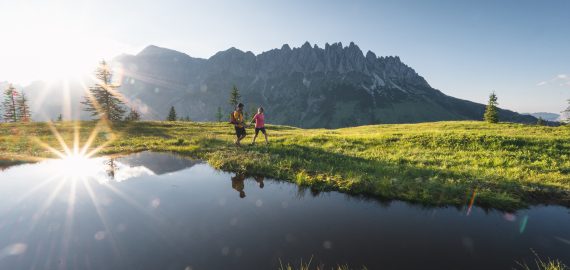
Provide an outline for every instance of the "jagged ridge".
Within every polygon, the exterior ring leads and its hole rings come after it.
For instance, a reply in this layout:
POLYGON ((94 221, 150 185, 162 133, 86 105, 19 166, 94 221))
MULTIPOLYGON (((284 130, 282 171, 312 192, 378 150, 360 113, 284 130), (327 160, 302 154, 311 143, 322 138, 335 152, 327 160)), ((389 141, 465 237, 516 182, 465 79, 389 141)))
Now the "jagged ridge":
MULTIPOLYGON (((340 127, 379 123, 396 123, 449 120, 481 119, 484 109, 483 105, 450 97, 431 87, 425 79, 401 61, 398 56, 378 57, 369 50, 365 56, 358 46, 352 42, 344 48, 341 43, 325 44, 324 49, 306 42, 300 47, 292 48, 286 44, 281 47, 257 55, 234 48, 219 52, 208 59, 193 58, 180 52, 155 46, 149 46, 135 56, 124 55, 115 60, 124 67, 126 77, 122 89, 129 98, 149 109, 143 112, 149 118, 162 119, 170 106, 174 104, 181 115, 187 115, 196 120, 214 120, 217 107, 222 107, 226 111, 232 110, 227 103, 229 91, 235 83, 242 92, 244 102, 251 107, 262 105, 266 107, 270 122, 305 127, 340 127)), ((535 117, 522 115, 502 109, 499 114, 503 120, 518 122, 535 122, 535 117)))

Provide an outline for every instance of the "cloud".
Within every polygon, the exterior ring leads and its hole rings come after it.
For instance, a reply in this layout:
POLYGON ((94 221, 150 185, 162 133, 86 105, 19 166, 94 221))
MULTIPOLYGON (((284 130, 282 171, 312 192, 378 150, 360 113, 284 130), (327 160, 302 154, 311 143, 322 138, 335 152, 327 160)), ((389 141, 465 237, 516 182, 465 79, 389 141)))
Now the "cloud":
POLYGON ((567 74, 559 74, 549 80, 545 81, 538 82, 536 85, 537 86, 554 85, 557 85, 563 87, 565 87, 570 86, 570 76, 567 74))

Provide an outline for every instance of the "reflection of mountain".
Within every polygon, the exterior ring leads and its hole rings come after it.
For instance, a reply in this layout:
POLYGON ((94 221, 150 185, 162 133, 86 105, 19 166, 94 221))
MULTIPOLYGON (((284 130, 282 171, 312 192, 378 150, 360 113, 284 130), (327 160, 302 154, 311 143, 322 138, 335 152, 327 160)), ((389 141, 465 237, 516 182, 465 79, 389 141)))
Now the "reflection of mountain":
POLYGON ((199 161, 192 160, 182 157, 178 156, 168 153, 159 153, 146 151, 134 154, 124 157, 117 158, 116 161, 122 164, 127 165, 131 167, 144 167, 152 172, 157 175, 161 175, 178 171, 191 167, 199 163, 199 161))

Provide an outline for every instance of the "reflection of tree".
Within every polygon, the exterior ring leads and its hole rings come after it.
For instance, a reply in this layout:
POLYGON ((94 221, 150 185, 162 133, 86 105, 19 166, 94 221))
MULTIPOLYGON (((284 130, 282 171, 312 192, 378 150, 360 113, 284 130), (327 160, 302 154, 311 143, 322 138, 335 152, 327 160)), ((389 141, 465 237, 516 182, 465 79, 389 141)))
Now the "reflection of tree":
POLYGON ((260 188, 263 188, 264 186, 264 177, 262 176, 255 176, 254 178, 255 180, 258 184, 260 188))
POLYGON ((243 174, 237 174, 231 178, 232 182, 232 188, 239 192, 240 199, 241 198, 245 198, 246 196, 244 190, 244 185, 245 175, 243 174))
POLYGON ((107 176, 108 176, 111 181, 115 180, 115 175, 116 171, 118 168, 115 162, 115 160, 113 157, 106 162, 106 168, 105 168, 107 176))

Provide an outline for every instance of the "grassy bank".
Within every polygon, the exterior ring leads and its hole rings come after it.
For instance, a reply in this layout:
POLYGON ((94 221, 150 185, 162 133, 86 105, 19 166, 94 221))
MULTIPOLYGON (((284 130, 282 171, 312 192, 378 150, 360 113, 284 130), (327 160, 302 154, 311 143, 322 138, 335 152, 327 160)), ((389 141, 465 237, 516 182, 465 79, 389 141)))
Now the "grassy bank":
MULTIPOLYGON (((115 125, 112 129, 100 128, 93 145, 98 146, 112 140, 98 154, 125 153, 147 150, 176 152, 190 157, 204 159, 216 168, 283 179, 320 189, 332 189, 350 193, 366 194, 387 199, 398 199, 429 204, 466 204, 475 196, 475 204, 504 209, 514 209, 537 203, 570 204, 570 127, 549 127, 502 123, 492 125, 481 122, 448 122, 367 126, 334 130, 316 129, 308 130, 282 126, 271 126, 268 130, 271 142, 268 147, 263 144, 238 148, 233 145, 233 127, 224 123, 149 122, 136 123, 115 125)), ((0 153, 4 163, 54 156, 37 142, 44 142, 56 148, 62 149, 46 123, 24 124, 0 124, 0 153)), ((73 140, 74 123, 56 123, 55 127, 70 146, 73 140)), ((82 146, 97 123, 82 121, 79 129, 82 146)), ((248 144, 253 130, 248 130, 250 134, 246 140, 248 144)))

